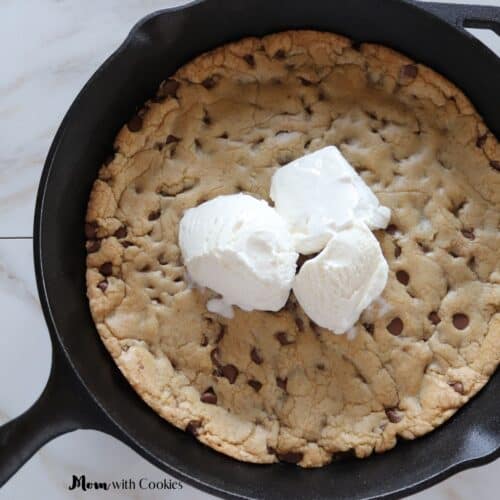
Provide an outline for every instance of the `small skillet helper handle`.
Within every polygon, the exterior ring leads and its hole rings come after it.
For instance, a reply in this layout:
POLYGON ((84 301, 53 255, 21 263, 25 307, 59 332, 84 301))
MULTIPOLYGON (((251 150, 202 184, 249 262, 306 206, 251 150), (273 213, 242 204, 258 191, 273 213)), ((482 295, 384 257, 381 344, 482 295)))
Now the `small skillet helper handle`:
POLYGON ((449 23, 461 29, 467 28, 484 29, 490 29, 500 36, 500 7, 492 6, 444 3, 438 2, 433 2, 413 1, 416 5, 425 10, 440 17, 449 23))
POLYGON ((54 341, 53 346, 52 366, 47 384, 38 400, 24 413, 0 427, 0 489, 11 476, 40 448, 47 442, 62 434, 79 429, 91 428, 108 431, 109 421, 92 400, 68 364, 58 344, 54 341))

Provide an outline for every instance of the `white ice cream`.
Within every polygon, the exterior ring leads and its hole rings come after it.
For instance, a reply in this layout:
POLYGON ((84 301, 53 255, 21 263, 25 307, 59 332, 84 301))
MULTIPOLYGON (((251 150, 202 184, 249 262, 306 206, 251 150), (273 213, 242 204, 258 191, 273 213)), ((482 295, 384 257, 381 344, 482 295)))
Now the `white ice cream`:
POLYGON ((265 202, 244 194, 237 194, 218 197, 186 211, 180 223, 179 240, 184 263, 192 279, 198 285, 210 288, 222 296, 222 299, 212 299, 207 305, 208 309, 231 318, 233 312, 231 306, 235 305, 244 310, 260 310, 277 311, 283 307, 289 295, 295 274, 297 255, 293 246, 293 242, 284 219, 265 202))
POLYGON ((365 223, 357 221, 349 227, 335 233, 321 253, 303 264, 294 281, 293 290, 299 303, 310 318, 320 326, 339 334, 349 331, 358 319, 362 311, 375 299, 379 296, 385 287, 388 275, 388 266, 377 240, 365 223))
POLYGON ((323 249, 335 232, 347 227, 356 221, 364 221, 370 229, 385 228, 390 218, 390 209, 380 205, 376 196, 342 155, 336 147, 329 146, 295 160, 277 170, 272 179, 270 195, 275 204, 275 209, 287 222, 298 252, 305 254, 315 253, 323 249))

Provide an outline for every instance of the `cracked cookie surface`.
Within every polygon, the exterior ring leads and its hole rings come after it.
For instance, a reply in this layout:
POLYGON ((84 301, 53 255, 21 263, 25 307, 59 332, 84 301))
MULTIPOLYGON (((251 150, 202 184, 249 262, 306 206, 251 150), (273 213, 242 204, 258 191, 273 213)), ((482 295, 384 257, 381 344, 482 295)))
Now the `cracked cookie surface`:
POLYGON ((297 31, 241 40, 200 56, 162 83, 158 92, 120 131, 114 145, 114 154, 103 165, 91 193, 86 220, 87 252, 87 290, 91 311, 100 336, 125 377, 145 401, 164 418, 216 450, 241 460, 259 463, 286 461, 310 468, 328 463, 337 454, 352 450, 359 458, 394 447, 398 436, 409 440, 428 432, 445 421, 486 383, 500 361, 500 147, 465 96, 442 76, 385 47, 367 44, 354 48, 348 39, 332 34, 309 31, 297 31), (312 323, 291 296, 285 308, 278 313, 236 311, 232 321, 207 312, 205 305, 212 293, 189 287, 178 246, 178 224, 184 210, 218 195, 244 191, 269 201, 270 177, 280 165, 327 145, 336 145, 393 214, 388 229, 375 232, 391 270, 383 296, 365 311, 356 326, 357 337, 336 336, 312 323))

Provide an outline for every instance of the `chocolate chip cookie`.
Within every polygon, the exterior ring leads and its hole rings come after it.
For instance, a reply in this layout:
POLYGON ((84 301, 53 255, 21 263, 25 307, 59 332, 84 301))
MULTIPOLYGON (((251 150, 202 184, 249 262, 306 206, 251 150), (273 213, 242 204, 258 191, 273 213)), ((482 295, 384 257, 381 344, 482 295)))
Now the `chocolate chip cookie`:
POLYGON ((500 147, 466 97, 441 75, 385 47, 368 44, 357 46, 339 35, 309 31, 291 31, 260 38, 248 38, 199 56, 161 84, 157 94, 118 132, 112 157, 103 164, 91 193, 86 220, 88 298, 98 332, 117 365, 140 396, 165 419, 207 445, 234 458, 256 463, 291 462, 307 468, 324 465, 337 455, 351 451, 359 458, 394 447, 398 437, 410 440, 433 430, 476 394, 495 371, 500 359, 500 147), (285 308, 277 313, 236 311, 232 321, 208 312, 205 306, 213 293, 190 286, 178 247, 178 225, 184 211, 218 195, 245 192, 269 201, 270 178, 279 166, 326 145, 336 145, 393 215, 387 230, 375 232, 391 269, 383 296, 362 313, 354 338, 334 335, 311 322, 291 296, 285 308))

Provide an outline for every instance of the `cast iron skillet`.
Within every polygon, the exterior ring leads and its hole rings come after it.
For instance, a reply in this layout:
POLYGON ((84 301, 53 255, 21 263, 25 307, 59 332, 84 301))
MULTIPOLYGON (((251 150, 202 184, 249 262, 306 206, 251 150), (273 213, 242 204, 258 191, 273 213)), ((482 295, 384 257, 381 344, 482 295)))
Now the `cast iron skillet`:
POLYGON ((42 174, 37 199, 34 230, 34 254, 39 293, 53 344, 53 362, 48 384, 38 401, 24 414, 0 428, 0 486, 43 444, 58 435, 77 429, 97 429, 116 436, 163 470, 205 491, 227 498, 392 498, 413 493, 463 469, 491 461, 500 455, 500 418, 498 410, 500 375, 496 374, 482 392, 438 430, 415 441, 399 443, 394 450, 365 460, 347 459, 316 470, 305 470, 286 464, 259 466, 241 463, 217 453, 162 420, 136 394, 121 375, 95 331, 85 294, 85 259, 83 223, 90 188, 119 128, 147 98, 153 95, 160 81, 199 53, 247 35, 261 35, 292 28, 311 28, 344 34, 357 41, 375 42, 390 46, 438 70, 466 92, 497 137, 500 131, 499 97, 500 81, 500 59, 463 30, 463 26, 488 27, 500 34, 500 8, 437 4, 418 4, 400 0, 286 0, 206 0, 152 14, 138 23, 119 49, 98 70, 74 101, 55 137, 42 174))

